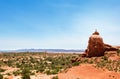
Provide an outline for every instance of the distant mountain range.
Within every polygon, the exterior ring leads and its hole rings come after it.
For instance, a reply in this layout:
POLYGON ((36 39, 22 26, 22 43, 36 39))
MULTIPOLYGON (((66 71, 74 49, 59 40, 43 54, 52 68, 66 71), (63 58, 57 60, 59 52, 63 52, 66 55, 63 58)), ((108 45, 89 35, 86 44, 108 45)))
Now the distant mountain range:
POLYGON ((49 53, 54 52, 52 53, 56 52, 59 53, 62 52, 60 53, 65 52, 74 52, 72 53, 77 52, 84 52, 84 50, 77 50, 73 49, 69 50, 65 49, 21 49, 17 50, 10 50, 0 51, 3 52, 51 52, 49 53))

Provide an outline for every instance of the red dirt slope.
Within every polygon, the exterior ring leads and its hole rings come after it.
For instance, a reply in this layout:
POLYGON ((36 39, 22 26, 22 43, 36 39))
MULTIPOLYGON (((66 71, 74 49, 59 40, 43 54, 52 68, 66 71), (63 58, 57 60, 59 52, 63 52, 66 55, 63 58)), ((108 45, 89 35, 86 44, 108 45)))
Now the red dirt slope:
POLYGON ((59 73, 58 76, 59 79, 120 79, 120 73, 118 73, 106 70, 100 69, 95 68, 93 65, 87 64, 82 64, 82 65, 70 68, 67 72, 59 73))

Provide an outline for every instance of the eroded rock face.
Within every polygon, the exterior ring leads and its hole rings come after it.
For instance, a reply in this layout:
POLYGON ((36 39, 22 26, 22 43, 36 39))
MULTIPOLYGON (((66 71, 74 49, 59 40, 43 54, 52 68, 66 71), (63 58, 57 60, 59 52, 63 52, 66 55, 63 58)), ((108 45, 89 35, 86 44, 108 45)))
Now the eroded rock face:
POLYGON ((107 51, 115 51, 119 49, 117 45, 117 47, 107 44, 104 43, 102 38, 99 34, 99 32, 95 31, 90 37, 88 42, 88 46, 84 54, 86 54, 83 56, 91 57, 100 56, 104 56, 104 52, 107 51))
POLYGON ((118 48, 110 45, 108 44, 104 44, 105 51, 114 51, 118 50, 118 48))
POLYGON ((88 57, 99 56, 103 56, 105 51, 103 40, 102 38, 96 30, 90 37, 88 42, 88 46, 86 50, 86 53, 88 57))
POLYGON ((104 43, 102 38, 99 34, 99 32, 95 31, 90 37, 88 42, 88 46, 85 52, 86 56, 90 57, 99 56, 103 56, 105 51, 115 51, 119 49, 108 44, 106 44, 104 43))

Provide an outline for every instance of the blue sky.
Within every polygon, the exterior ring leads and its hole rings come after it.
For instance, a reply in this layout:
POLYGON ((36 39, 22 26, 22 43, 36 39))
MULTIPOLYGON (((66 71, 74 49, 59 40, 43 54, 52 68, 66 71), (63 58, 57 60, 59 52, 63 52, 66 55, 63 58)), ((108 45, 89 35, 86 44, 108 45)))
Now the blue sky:
POLYGON ((104 42, 107 43, 114 45, 120 45, 120 0, 0 0, 0 49, 3 50, 19 49, 28 48, 48 48, 59 49, 57 48, 64 49, 83 49, 87 47, 88 39, 91 34, 97 29, 100 33, 103 38, 104 38, 104 42))

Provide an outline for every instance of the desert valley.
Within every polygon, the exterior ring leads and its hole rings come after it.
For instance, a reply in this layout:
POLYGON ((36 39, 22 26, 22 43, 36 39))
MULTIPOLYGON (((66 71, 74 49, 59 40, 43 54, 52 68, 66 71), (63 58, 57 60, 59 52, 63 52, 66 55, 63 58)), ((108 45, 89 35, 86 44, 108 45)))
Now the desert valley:
POLYGON ((120 0, 0 0, 0 79, 120 79, 120 0))
POLYGON ((103 45, 103 48, 101 48, 101 46, 100 45, 104 44, 103 41, 102 37, 100 37, 98 32, 96 30, 89 39, 89 40, 87 51, 79 53, 78 52, 68 53, 58 53, 40 52, 12 52, 0 53, 0 79, 119 79, 120 77, 120 50, 119 46, 114 47, 110 45, 103 45), (88 48, 92 45, 95 45, 91 47, 93 48, 88 48), (103 54, 101 51, 103 49, 104 49, 103 54), (89 50, 93 51, 92 52, 88 51, 89 50), (100 51, 100 48, 102 49, 100 51), (95 40, 90 40, 93 39, 95 40))

